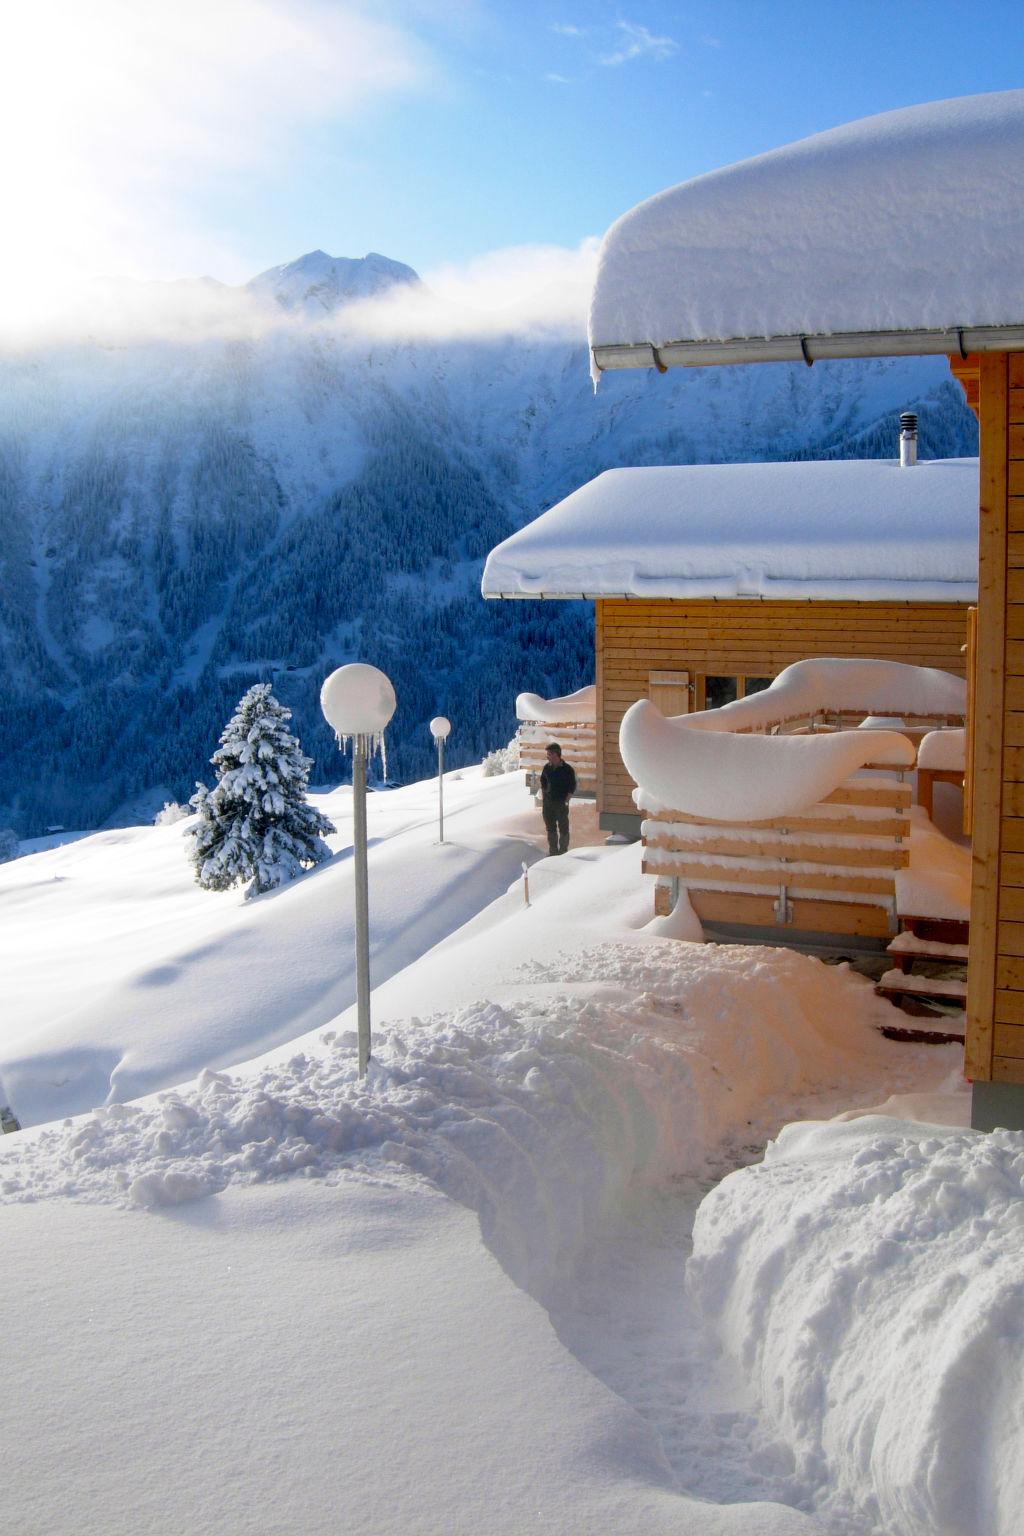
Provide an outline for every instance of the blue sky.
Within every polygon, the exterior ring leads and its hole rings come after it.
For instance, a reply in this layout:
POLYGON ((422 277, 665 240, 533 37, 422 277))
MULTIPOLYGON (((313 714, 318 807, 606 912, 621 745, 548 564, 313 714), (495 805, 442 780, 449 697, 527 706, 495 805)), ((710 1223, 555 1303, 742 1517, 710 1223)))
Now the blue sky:
POLYGON ((1024 85, 1024 6, 945 0, 927 4, 872 0, 721 0, 715 4, 634 3, 508 3, 481 6, 462 28, 426 27, 443 73, 440 88, 394 101, 344 133, 336 206, 310 186, 288 200, 289 221, 339 248, 359 250, 367 243, 423 266, 529 240, 573 245, 587 234, 601 233, 627 206, 677 181, 869 113, 942 97, 1024 85))
POLYGON ((345 256, 379 250, 430 274, 475 263, 478 293, 506 280, 510 262, 487 254, 542 245, 553 269, 638 200, 674 182, 859 116, 935 98, 1024 85, 1024 30, 1019 3, 938 0, 712 0, 691 4, 645 0, 207 0, 36 0, 10 14, 0 66, 0 134, 15 149, 6 170, 7 239, 0 243, 0 280, 16 278, 19 292, 45 294, 59 276, 115 272, 143 278, 208 273, 232 283, 317 246, 345 256))

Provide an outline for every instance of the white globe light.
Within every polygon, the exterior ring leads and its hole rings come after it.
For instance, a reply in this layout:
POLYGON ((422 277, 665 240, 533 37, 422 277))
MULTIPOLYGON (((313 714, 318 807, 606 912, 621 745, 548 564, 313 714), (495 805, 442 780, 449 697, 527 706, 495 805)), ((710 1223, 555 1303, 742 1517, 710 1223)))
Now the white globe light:
POLYGON ((376 667, 363 663, 352 663, 337 669, 326 679, 321 689, 320 700, 323 715, 339 737, 372 736, 379 735, 391 720, 396 707, 395 691, 388 677, 376 667))
POLYGON ((432 719, 430 722, 429 728, 435 741, 440 740, 445 740, 448 736, 451 730, 451 723, 445 716, 439 716, 432 719))

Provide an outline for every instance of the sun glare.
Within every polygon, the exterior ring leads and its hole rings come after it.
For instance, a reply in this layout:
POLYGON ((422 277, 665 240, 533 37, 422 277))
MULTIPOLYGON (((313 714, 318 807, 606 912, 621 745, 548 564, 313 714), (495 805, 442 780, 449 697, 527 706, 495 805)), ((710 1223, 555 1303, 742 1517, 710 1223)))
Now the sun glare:
POLYGON ((20 321, 53 302, 54 288, 102 274, 162 277, 215 271, 229 279, 245 272, 192 195, 217 189, 217 178, 279 166, 297 125, 342 116, 374 94, 410 89, 429 76, 428 63, 410 37, 350 6, 317 0, 175 0, 174 5, 147 0, 37 0, 7 14, 0 63, 0 130, 7 153, 4 182, 7 231, 0 248, 0 282, 16 299, 20 321))

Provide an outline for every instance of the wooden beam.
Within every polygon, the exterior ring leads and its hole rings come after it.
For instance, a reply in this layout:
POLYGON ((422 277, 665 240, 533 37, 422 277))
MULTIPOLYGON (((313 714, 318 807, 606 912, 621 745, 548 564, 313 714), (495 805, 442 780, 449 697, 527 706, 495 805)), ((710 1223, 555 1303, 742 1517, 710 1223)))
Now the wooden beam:
POLYGON ((993 1015, 999 929, 999 843, 1003 800, 1002 756, 1004 711, 1007 700, 1005 672, 1005 613, 1007 598, 1006 539, 1007 454, 1006 447, 1008 373, 1006 353, 991 353, 981 358, 981 451, 979 549, 979 591, 975 688, 974 773, 971 795, 973 821, 971 929, 965 1064, 966 1076, 987 1082, 993 1075, 993 1015))
MULTIPOLYGON (((681 854, 773 859, 815 863, 847 867, 904 868, 909 864, 909 847, 880 847, 804 844, 788 839, 761 842, 751 839, 722 837, 691 839, 675 836, 644 837, 644 847, 658 848, 681 854)), ((785 879, 784 869, 778 878, 785 879)))
MULTIPOLYGON (((797 898, 791 902, 793 922, 788 926, 795 930, 883 938, 889 935, 889 914, 884 908, 867 904, 797 898)), ((688 894, 697 917, 706 924, 723 923, 765 928, 781 932, 775 912, 775 898, 747 893, 708 891, 689 889, 688 894)))
POLYGON ((812 871, 787 871, 783 873, 770 869, 697 863, 679 859, 650 865, 645 859, 642 868, 645 874, 680 877, 689 885, 702 888, 707 884, 732 884, 777 889, 783 883, 801 891, 816 890, 832 892, 841 898, 844 893, 878 896, 892 900, 896 891, 893 878, 845 874, 829 874, 812 871))

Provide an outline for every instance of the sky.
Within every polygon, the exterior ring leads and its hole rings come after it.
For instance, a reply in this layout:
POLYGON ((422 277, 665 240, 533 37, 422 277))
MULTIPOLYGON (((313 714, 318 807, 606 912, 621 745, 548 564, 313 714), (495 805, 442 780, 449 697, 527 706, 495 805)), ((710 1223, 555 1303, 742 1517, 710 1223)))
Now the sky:
POLYGON ((0 247, 0 304, 41 313, 58 286, 103 274, 153 280, 207 274, 232 284, 315 248, 355 257, 373 249, 414 266, 441 292, 485 306, 525 289, 576 290, 591 271, 597 239, 620 213, 665 186, 860 116, 932 99, 1024 85, 1024 23, 1019 2, 961 0, 703 0, 689 5, 657 0, 97 0, 0 0, 5 12, 0 72, 0 141, 7 147, 0 247))

